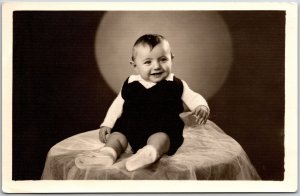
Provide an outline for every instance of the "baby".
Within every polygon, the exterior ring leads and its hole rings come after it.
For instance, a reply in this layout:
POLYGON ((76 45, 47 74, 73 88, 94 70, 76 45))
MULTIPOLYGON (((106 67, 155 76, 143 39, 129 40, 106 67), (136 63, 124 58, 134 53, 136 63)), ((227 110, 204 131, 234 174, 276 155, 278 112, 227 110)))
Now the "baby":
POLYGON ((111 166, 123 152, 131 145, 132 152, 137 152, 127 159, 125 166, 128 171, 133 171, 147 166, 155 162, 165 154, 172 156, 183 143, 183 132, 184 124, 179 115, 184 110, 183 103, 191 110, 196 119, 199 124, 205 124, 209 115, 209 108, 205 99, 200 95, 191 90, 188 86, 186 82, 178 78, 171 72, 173 57, 169 43, 163 36, 155 34, 147 34, 140 37, 135 43, 132 50, 132 59, 130 63, 137 74, 128 77, 118 95, 111 105, 103 122, 100 127, 99 136, 100 141, 106 144, 104 147, 96 151, 92 151, 92 156, 78 157, 75 161, 78 166, 98 165, 105 166, 111 166))

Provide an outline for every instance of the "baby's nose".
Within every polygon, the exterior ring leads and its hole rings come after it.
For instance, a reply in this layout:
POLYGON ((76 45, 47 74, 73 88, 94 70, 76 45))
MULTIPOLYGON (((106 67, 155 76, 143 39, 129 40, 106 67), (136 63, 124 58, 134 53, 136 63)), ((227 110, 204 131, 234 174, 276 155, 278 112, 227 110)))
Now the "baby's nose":
POLYGON ((155 63, 154 61, 154 66, 153 64, 154 69, 160 69, 161 67, 160 63, 156 61, 155 63))

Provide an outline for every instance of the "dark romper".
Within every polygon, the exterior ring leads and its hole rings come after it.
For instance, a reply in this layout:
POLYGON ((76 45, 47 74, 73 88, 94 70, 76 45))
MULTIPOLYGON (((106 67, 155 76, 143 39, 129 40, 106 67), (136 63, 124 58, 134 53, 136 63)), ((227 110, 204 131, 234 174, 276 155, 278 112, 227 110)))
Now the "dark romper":
POLYGON ((121 93, 122 97, 124 100, 123 111, 121 117, 116 122, 111 132, 121 132, 126 136, 134 152, 146 145, 149 137, 153 134, 159 132, 164 132, 170 137, 170 148, 167 154, 172 156, 183 143, 183 130, 184 124, 179 115, 183 110, 183 104, 181 98, 183 91, 183 86, 182 81, 174 76, 173 81, 162 80, 149 89, 145 88, 140 82, 136 81, 128 84, 128 79, 124 82, 121 93))

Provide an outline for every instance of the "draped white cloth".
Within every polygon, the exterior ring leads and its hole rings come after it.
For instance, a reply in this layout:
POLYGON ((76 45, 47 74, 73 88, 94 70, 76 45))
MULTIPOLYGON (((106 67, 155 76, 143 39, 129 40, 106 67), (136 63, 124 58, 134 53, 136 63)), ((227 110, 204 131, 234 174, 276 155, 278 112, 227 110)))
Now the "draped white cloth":
POLYGON ((101 148, 104 144, 99 141, 98 136, 98 130, 87 131, 68 138, 58 143, 52 147, 48 153, 42 176, 43 180, 81 180, 86 179, 97 180, 127 180, 131 179, 138 180, 260 180, 260 178, 243 149, 235 140, 226 134, 213 122, 209 121, 204 125, 196 125, 188 112, 182 115, 186 125, 183 132, 184 139, 184 143, 173 156, 164 155, 161 159, 149 167, 131 172, 127 171, 125 167, 126 159, 133 154, 125 153, 112 166, 105 168, 92 166, 85 169, 81 169, 77 168, 74 162, 75 157, 80 153, 101 148))

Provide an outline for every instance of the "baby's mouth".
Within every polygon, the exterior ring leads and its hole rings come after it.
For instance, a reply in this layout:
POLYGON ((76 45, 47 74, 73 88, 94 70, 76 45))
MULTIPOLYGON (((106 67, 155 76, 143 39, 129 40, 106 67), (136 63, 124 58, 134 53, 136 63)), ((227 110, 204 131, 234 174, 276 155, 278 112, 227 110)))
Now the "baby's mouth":
POLYGON ((153 73, 149 75, 155 76, 159 76, 163 74, 165 72, 156 72, 158 73, 153 73))

